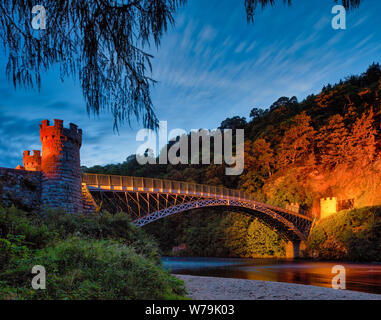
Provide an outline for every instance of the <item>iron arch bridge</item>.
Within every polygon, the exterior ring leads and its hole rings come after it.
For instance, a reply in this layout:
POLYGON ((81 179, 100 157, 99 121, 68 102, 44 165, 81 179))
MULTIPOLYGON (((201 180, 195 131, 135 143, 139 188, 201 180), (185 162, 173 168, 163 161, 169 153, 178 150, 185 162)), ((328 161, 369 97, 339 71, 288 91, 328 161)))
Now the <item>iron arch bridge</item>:
POLYGON ((313 219, 304 213, 295 212, 256 201, 249 195, 241 191, 212 186, 167 180, 133 177, 91 174, 82 174, 82 181, 83 190, 88 203, 94 207, 106 210, 112 213, 125 212, 131 217, 133 223, 138 226, 143 226, 165 217, 187 211, 204 208, 220 207, 232 211, 243 212, 257 217, 265 223, 279 231, 288 241, 305 241, 310 231, 313 219))

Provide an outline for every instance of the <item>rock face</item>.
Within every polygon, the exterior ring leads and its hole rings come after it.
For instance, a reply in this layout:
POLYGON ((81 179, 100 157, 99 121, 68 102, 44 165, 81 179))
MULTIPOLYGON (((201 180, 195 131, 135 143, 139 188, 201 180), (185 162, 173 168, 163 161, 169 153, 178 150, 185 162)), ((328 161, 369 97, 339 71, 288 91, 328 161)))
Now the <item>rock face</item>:
POLYGON ((64 128, 62 120, 55 119, 52 127, 47 119, 41 122, 40 129, 40 136, 42 147, 42 156, 39 150, 34 150, 32 155, 28 150, 23 153, 23 166, 18 166, 17 170, 0 168, 0 204, 7 206, 13 205, 29 211, 39 208, 62 209, 67 213, 78 213, 87 212, 91 210, 85 200, 87 206, 84 211, 84 203, 81 176, 80 159, 80 150, 82 142, 82 130, 72 123, 69 128, 64 128))

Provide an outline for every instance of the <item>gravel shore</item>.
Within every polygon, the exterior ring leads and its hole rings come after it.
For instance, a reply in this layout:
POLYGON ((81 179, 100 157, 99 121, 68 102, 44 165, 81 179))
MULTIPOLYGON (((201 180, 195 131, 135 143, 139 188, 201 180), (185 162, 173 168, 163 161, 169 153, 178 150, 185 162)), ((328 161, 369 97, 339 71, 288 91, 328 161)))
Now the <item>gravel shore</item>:
POLYGON ((188 292, 188 296, 195 300, 381 300, 381 295, 342 290, 336 290, 328 288, 295 284, 238 279, 222 278, 204 277, 181 275, 174 275, 178 278, 184 281, 188 292))

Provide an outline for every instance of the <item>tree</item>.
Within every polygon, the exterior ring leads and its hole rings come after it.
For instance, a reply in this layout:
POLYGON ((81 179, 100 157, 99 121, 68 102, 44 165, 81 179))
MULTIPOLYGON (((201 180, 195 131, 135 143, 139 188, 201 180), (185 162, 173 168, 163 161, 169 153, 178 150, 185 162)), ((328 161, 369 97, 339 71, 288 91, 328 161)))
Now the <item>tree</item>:
POLYGON ((124 121, 130 121, 133 116, 141 120, 146 127, 152 128, 157 126, 158 121, 154 112, 149 89, 154 82, 147 74, 151 67, 151 56, 142 49, 152 41, 158 46, 163 34, 174 20, 173 15, 179 5, 185 4, 185 0, 143 0, 131 1, 97 0, 85 1, 79 0, 45 1, 44 6, 48 15, 46 30, 34 30, 31 24, 32 16, 32 8, 36 3, 32 0, 14 0, 0 2, 0 37, 8 54, 7 73, 12 80, 15 87, 22 86, 29 88, 41 87, 41 74, 57 64, 60 68, 61 79, 70 76, 79 79, 83 92, 88 110, 97 114, 104 109, 113 113, 115 126, 124 121))
POLYGON ((348 131, 344 123, 344 119, 341 115, 337 114, 330 118, 327 125, 322 127, 319 132, 317 139, 317 146, 318 152, 317 157, 322 166, 327 169, 333 169, 338 165, 346 162, 347 161, 348 137, 348 131))
MULTIPOLYGON (((247 18, 248 22, 253 22, 254 18, 255 12, 259 4, 263 7, 265 7, 269 5, 273 6, 275 4, 276 0, 245 0, 245 5, 247 14, 247 18)), ((359 6, 361 2, 361 0, 342 0, 342 2, 343 6, 349 9, 351 8, 355 8, 359 6)), ((283 0, 283 3, 290 5, 291 5, 292 1, 293 0, 283 0)), ((338 3, 338 0, 334 0, 335 3, 338 3)))
POLYGON ((364 86, 371 86, 376 84, 377 85, 379 80, 381 76, 381 69, 380 64, 376 63, 372 63, 374 64, 370 65, 366 72, 361 76, 362 84, 364 86))
POLYGON ((278 108, 283 107, 289 107, 293 105, 298 103, 298 101, 296 97, 295 96, 291 98, 286 97, 282 97, 280 98, 270 106, 270 110, 272 111, 278 108))
POLYGON ((313 199, 313 194, 310 189, 306 186, 305 181, 306 181, 305 177, 300 177, 296 175, 294 170, 293 175, 291 172, 287 172, 280 181, 272 186, 271 189, 272 196, 269 202, 274 205, 280 206, 284 206, 285 203, 297 203, 304 207, 311 207, 313 199))
POLYGON ((247 257, 248 248, 247 247, 247 238, 246 240, 248 228, 252 220, 252 218, 248 215, 236 215, 231 212, 227 218, 230 220, 228 224, 225 229, 225 246, 229 252, 229 256, 234 257, 247 257))
POLYGON ((253 108, 250 113, 250 118, 252 118, 252 121, 256 121, 261 119, 265 114, 265 111, 263 109, 253 108))
POLYGON ((277 231, 270 228, 257 219, 254 219, 250 224, 247 231, 246 241, 247 241, 246 248, 247 246, 247 255, 250 257, 260 257, 262 256, 267 257, 267 256, 284 257, 285 255, 285 243, 282 239, 277 231))
POLYGON ((312 150, 312 142, 315 137, 315 132, 314 128, 310 125, 311 121, 311 117, 304 112, 294 117, 292 126, 285 132, 279 147, 278 154, 278 160, 280 166, 286 166, 291 164, 295 164, 297 161, 304 160, 311 154, 312 150))
POLYGON ((264 139, 258 139, 253 143, 248 140, 245 144, 245 157, 246 169, 250 171, 254 171, 258 172, 261 176, 268 177, 272 176, 272 170, 274 163, 274 153, 272 149, 270 144, 264 139))
POLYGON ((246 119, 247 118, 243 117, 236 116, 232 118, 228 118, 222 122, 219 128, 219 129, 223 130, 224 129, 233 129, 231 130, 240 129, 244 129, 246 126, 247 124, 246 119))
POLYGON ((243 190, 248 193, 254 195, 257 199, 261 197, 261 190, 263 186, 269 177, 271 177, 274 164, 274 153, 272 149, 270 144, 264 139, 257 139, 254 143, 251 141, 245 141, 245 170, 243 174, 240 179, 240 185, 243 190))
POLYGON ((373 161, 375 156, 376 148, 376 139, 377 132, 374 127, 373 112, 372 110, 369 112, 363 114, 361 118, 357 119, 356 123, 353 126, 349 139, 348 153, 347 154, 349 159, 353 162, 361 163, 362 165, 366 165, 373 161))
MULTIPOLYGON (((47 29, 37 31, 32 29, 32 7, 40 3, 34 0, 9 0, 0 2, 0 36, 4 48, 9 56, 6 70, 8 77, 12 79, 14 87, 41 88, 41 73, 59 65, 61 80, 69 76, 79 79, 88 111, 97 114, 104 110, 111 112, 114 117, 114 127, 125 121, 129 122, 134 118, 140 119, 147 128, 158 127, 158 120, 153 109, 150 87, 156 82, 147 74, 151 69, 152 56, 143 50, 152 41, 158 46, 163 33, 167 30, 168 25, 174 23, 173 15, 178 7, 185 4, 187 0, 81 0, 43 1, 49 18, 47 29)), ((245 0, 248 21, 252 21, 258 4, 263 6, 275 4, 275 0, 245 0)), ((358 6, 361 0, 341 0, 346 7, 358 6)))

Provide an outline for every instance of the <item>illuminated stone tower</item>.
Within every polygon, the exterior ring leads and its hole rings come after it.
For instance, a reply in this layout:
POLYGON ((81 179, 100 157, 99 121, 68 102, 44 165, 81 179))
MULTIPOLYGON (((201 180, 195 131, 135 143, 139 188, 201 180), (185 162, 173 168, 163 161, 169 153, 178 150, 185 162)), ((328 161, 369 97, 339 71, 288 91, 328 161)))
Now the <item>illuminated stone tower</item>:
POLYGON ((48 120, 44 120, 40 126, 40 137, 42 145, 42 157, 41 161, 42 181, 42 192, 41 199, 43 207, 55 209, 62 208, 68 213, 81 213, 83 208, 82 201, 82 191, 80 161, 80 150, 82 142, 82 130, 75 125, 70 123, 70 129, 64 128, 62 120, 54 119, 54 126, 50 126, 48 120))
POLYGON ((33 155, 30 154, 30 151, 26 150, 23 154, 23 168, 28 171, 41 171, 41 152, 37 150, 33 150, 33 155))
POLYGON ((320 218, 323 219, 333 215, 333 214, 337 213, 337 199, 336 197, 333 197, 329 198, 324 198, 320 200, 320 218))

